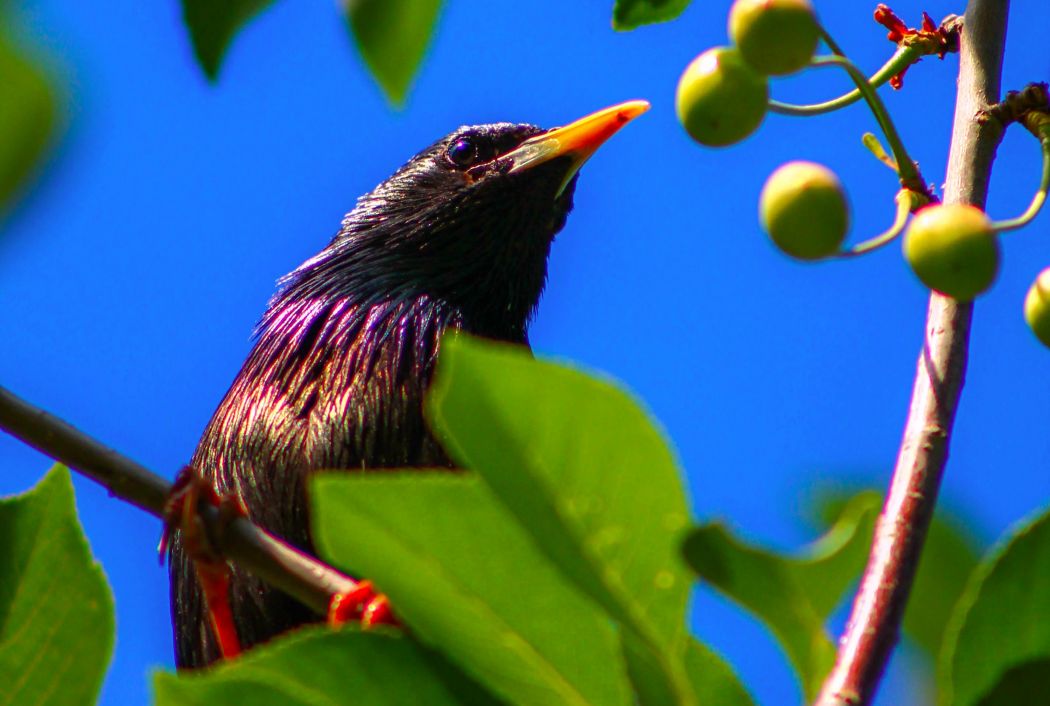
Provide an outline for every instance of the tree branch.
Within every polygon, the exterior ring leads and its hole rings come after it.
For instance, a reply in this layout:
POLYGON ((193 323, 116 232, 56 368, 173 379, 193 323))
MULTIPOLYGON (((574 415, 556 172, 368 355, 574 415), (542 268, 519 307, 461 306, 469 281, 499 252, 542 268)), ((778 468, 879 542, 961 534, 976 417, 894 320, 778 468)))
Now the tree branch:
MULTIPOLYGON (((949 441, 966 369, 973 306, 933 293, 930 298, 924 347, 919 359, 909 414, 887 498, 878 522, 867 567, 840 645, 838 658, 817 699, 817 706, 869 705, 898 637, 901 622, 931 518, 947 457, 949 441)), ((980 113, 998 100, 1008 5, 1007 0, 969 0, 960 41, 960 63, 957 98, 945 192, 946 203, 964 202, 984 207, 991 167, 1003 131, 999 121, 979 119, 980 113)))
MULTIPOLYGON (((106 488, 111 494, 137 506, 162 519, 171 484, 146 468, 82 433, 64 421, 28 403, 0 386, 0 428, 43 453, 77 471, 106 488)), ((217 508, 202 504, 200 514, 208 533, 224 556, 303 603, 320 615, 326 615, 332 596, 352 591, 358 585, 355 581, 261 529, 244 517, 221 522, 217 508)))

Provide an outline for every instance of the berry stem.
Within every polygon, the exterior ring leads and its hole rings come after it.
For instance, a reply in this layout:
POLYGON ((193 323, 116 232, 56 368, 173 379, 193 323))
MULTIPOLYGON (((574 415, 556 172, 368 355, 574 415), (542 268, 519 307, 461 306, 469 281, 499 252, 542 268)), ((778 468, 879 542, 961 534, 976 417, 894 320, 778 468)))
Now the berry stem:
MULTIPOLYGON (((828 113, 849 106, 863 98, 862 90, 855 89, 831 100, 813 104, 792 104, 771 99, 768 103, 770 112, 792 116, 812 116, 828 113)), ((887 62, 865 82, 871 87, 878 88, 885 84, 892 78, 919 60, 924 54, 918 45, 900 46, 887 62)), ((825 41, 836 55, 843 56, 832 44, 826 34, 823 34, 825 41)))
POLYGON ((875 250, 895 240, 903 231, 911 212, 928 201, 925 196, 906 189, 901 189, 895 198, 897 205, 895 219, 892 225, 884 232, 868 240, 862 242, 845 251, 838 253, 837 257, 852 257, 862 255, 875 250))
POLYGON ((832 52, 834 55, 845 56, 845 53, 837 43, 826 30, 818 21, 818 30, 820 37, 832 52))
POLYGON ((1029 206, 1024 213, 1015 218, 992 222, 992 228, 1000 232, 1018 229, 1028 224, 1040 211, 1046 199, 1048 190, 1050 186, 1050 124, 1040 130, 1039 137, 1042 155, 1042 172, 1040 185, 1029 206))
POLYGON ((814 58, 810 65, 814 67, 839 66, 848 72, 873 113, 883 132, 898 167, 898 171, 902 185, 913 190, 925 193, 926 189, 916 166, 909 156, 890 116, 881 99, 860 70, 847 57, 836 55, 814 58))

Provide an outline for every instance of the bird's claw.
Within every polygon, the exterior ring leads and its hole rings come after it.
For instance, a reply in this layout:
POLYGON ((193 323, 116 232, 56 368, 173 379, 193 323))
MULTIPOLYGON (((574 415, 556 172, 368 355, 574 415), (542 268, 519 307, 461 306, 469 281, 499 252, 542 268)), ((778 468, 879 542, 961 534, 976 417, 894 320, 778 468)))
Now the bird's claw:
POLYGON ((366 580, 359 583, 356 588, 348 592, 334 595, 330 601, 327 620, 330 626, 339 626, 349 622, 359 622, 363 629, 369 629, 379 625, 398 625, 399 623, 393 614, 386 596, 375 591, 371 582, 366 580))
POLYGON ((209 535, 208 530, 199 513, 201 503, 208 503, 219 510, 219 528, 236 518, 248 515, 243 503, 238 496, 222 495, 191 466, 185 466, 177 476, 164 508, 164 527, 158 550, 162 561, 170 550, 172 537, 176 531, 181 533, 184 549, 193 562, 202 590, 208 615, 223 658, 229 659, 238 655, 241 649, 229 601, 230 571, 225 559, 209 535))
POLYGON ((165 504, 163 514, 164 527, 158 547, 158 552, 162 561, 169 551, 174 531, 181 531, 185 550, 197 561, 207 561, 213 563, 225 563, 225 559, 217 548, 199 514, 200 503, 206 502, 219 510, 219 528, 223 527, 236 518, 247 516, 247 511, 242 499, 234 495, 222 495, 191 466, 187 465, 181 469, 177 475, 165 504))

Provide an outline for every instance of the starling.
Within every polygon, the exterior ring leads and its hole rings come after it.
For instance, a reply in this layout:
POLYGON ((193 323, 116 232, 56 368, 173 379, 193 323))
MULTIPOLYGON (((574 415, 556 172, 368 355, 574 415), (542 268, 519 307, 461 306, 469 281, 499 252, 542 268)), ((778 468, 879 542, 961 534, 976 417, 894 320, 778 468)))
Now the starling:
MULTIPOLYGON (((312 555, 306 488, 308 475, 317 469, 368 469, 414 467, 451 467, 451 461, 426 426, 421 409, 444 330, 457 329, 492 339, 528 345, 527 326, 546 282, 548 250, 571 210, 578 169, 621 126, 649 108, 645 101, 631 101, 597 112, 560 129, 544 130, 529 124, 498 123, 460 128, 423 150, 357 203, 327 247, 283 278, 257 329, 254 348, 206 428, 190 465, 220 493, 240 499, 253 522, 312 555)), ((206 614, 199 582, 183 540, 176 532, 171 548, 170 577, 176 660, 180 668, 202 667, 221 657, 206 614)), ((249 647, 318 617, 298 602, 234 566, 230 579, 229 602, 241 646, 249 647)))

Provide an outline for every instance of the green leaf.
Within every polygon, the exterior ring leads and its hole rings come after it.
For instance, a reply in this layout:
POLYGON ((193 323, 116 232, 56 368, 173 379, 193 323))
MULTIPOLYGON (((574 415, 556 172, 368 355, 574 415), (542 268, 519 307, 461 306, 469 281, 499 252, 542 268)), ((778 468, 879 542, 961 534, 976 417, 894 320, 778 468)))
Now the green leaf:
POLYGON ((431 420, 449 453, 463 466, 479 473, 547 556, 568 576, 624 623, 647 623, 667 646, 682 637, 691 579, 677 551, 689 516, 677 465, 664 439, 643 410, 626 393, 608 383, 563 366, 534 360, 525 349, 458 336, 445 338, 428 406, 431 420))
POLYGON ((93 558, 76 516, 73 490, 68 470, 58 465, 32 490, 22 495, 0 501, 0 685, 0 706, 80 705, 95 702, 112 652, 115 630, 112 599, 104 574, 93 558))
POLYGON ((858 577, 864 566, 879 505, 878 498, 863 493, 850 502, 830 530, 796 557, 787 557, 743 543, 717 522, 694 529, 685 541, 684 551, 687 561, 704 580, 763 620, 777 638, 800 677, 807 700, 813 698, 835 658, 835 650, 824 625, 840 602, 845 591, 858 577))
POLYGON ((396 105, 402 105, 428 47, 441 5, 441 0, 345 0, 347 16, 356 44, 372 74, 389 100, 396 105))
POLYGON ((688 697, 688 682, 678 663, 684 636, 684 620, 691 579, 677 549, 689 516, 678 468, 664 438, 637 403, 615 386, 564 366, 535 360, 526 349, 460 335, 445 337, 427 407, 431 423, 452 457, 462 466, 478 472, 546 556, 614 618, 638 634, 658 655, 668 681, 677 684, 678 695, 688 697))
POLYGON ((179 674, 159 672, 153 677, 157 706, 183 706, 242 703, 257 706, 326 706, 366 704, 370 706, 471 704, 495 706, 498 702, 460 674, 440 657, 404 636, 385 631, 334 630, 320 626, 297 631, 265 645, 252 649, 234 661, 221 663, 213 668, 179 674))
POLYGON ((197 60, 210 81, 217 79, 224 55, 236 33, 255 16, 272 4, 273 0, 182 0, 183 20, 189 32, 197 60))
MULTIPOLYGON (((995 689, 1005 693, 1013 684, 1000 684, 1008 671, 1033 661, 1050 659, 1050 510, 1014 529, 980 564, 971 577, 956 607, 946 633, 938 677, 941 703, 957 706, 984 703, 984 695, 995 689)), ((1039 694, 1050 694, 1050 678, 1044 670, 1039 694)), ((1021 670, 1012 680, 1025 680, 1031 676, 1027 670, 1021 670)))
POLYGON ((474 476, 444 471, 367 474, 322 474, 313 481, 314 533, 325 556, 374 582, 390 599, 396 613, 423 642, 441 651, 494 693, 515 704, 628 704, 630 699, 625 670, 612 623, 604 618, 597 606, 567 584, 485 486, 474 476))
POLYGON ((994 687, 981 698, 978 706, 1050 706, 1050 659, 1040 659, 1014 666, 1003 673, 994 687))
MULTIPOLYGON (((687 640, 684 656, 684 667, 697 702, 704 705, 731 706, 754 706, 753 700, 732 669, 720 656, 698 641, 691 638, 687 640)), ((622 633, 623 645, 630 678, 636 689, 641 706, 662 706, 675 702, 675 697, 668 689, 651 652, 629 633, 622 633)))
POLYGON ((616 0, 613 12, 613 27, 617 30, 632 30, 642 25, 669 21, 679 17, 692 0, 616 0))
POLYGON ((51 143, 57 122, 55 93, 47 74, 9 43, 0 31, 0 208, 13 199, 36 169, 42 157, 51 143))
POLYGON ((898 167, 895 161, 886 151, 878 137, 871 132, 867 132, 862 135, 862 143, 879 161, 894 171, 898 171, 898 167))
MULTIPOLYGON (((935 515, 928 532, 914 584, 911 591, 903 622, 903 632, 934 660, 941 649, 944 632, 954 607, 978 561, 979 543, 966 528, 968 523, 940 508, 935 515)), ((821 526, 829 526, 855 494, 818 491, 814 512, 821 526)), ((876 490, 861 491, 871 497, 874 504, 881 496, 876 490)))
POLYGON ((719 655, 698 641, 690 639, 685 655, 685 666, 699 703, 723 706, 754 706, 753 700, 728 663, 719 655))

